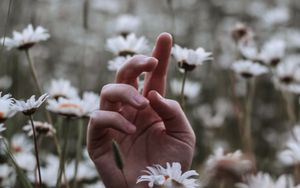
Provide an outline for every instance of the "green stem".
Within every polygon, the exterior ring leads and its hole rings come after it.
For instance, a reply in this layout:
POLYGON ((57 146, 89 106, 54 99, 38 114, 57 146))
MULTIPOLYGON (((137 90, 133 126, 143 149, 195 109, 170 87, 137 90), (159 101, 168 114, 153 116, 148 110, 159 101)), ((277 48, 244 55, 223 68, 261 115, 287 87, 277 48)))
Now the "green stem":
POLYGON ((77 179, 78 169, 79 163, 81 159, 82 149, 82 144, 84 132, 83 125, 83 119, 81 119, 79 120, 78 131, 78 136, 76 150, 76 159, 75 164, 74 177, 73 188, 77 188, 77 179))
POLYGON ((89 0, 84 0, 83 9, 83 28, 86 30, 88 30, 89 24, 88 26, 89 11, 89 0))
POLYGON ((42 95, 43 94, 42 91, 39 81, 37 77, 37 73, 33 62, 31 57, 30 54, 29 50, 25 50, 27 60, 30 66, 30 70, 34 80, 36 87, 38 90, 39 95, 42 95))
POLYGON ((184 92, 186 79, 187 75, 187 71, 185 69, 184 71, 183 80, 182 80, 181 95, 181 105, 183 109, 185 105, 185 97, 184 92))
POLYGON ((248 92, 246 93, 248 93, 246 101, 245 112, 245 122, 244 133, 244 137, 245 151, 250 154, 253 154, 253 147, 251 131, 252 117, 251 117, 253 105, 253 100, 255 92, 255 78, 251 79, 253 80, 247 80, 248 92))
POLYGON ((36 160, 38 173, 38 180, 39 180, 38 184, 39 188, 43 187, 42 186, 42 181, 40 168, 39 157, 37 142, 36 130, 35 129, 32 115, 30 115, 29 118, 31 123, 33 134, 34 141, 35 153, 36 160))
MULTIPOLYGON (((62 175, 65 174, 65 161, 68 145, 69 128, 70 124, 69 126, 70 119, 68 117, 66 120, 66 124, 61 126, 63 126, 63 134, 64 140, 63 147, 61 152, 59 168, 59 173, 57 179, 56 188, 58 188, 62 185, 61 184, 62 175)), ((64 181, 67 183, 67 180, 64 181)))

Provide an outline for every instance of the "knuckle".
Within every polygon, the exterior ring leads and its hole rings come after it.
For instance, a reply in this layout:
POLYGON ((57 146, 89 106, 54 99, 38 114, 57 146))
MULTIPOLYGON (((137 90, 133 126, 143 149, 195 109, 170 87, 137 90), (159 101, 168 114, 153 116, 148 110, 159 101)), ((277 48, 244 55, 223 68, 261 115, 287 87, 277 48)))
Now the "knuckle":
POLYGON ((101 90, 100 95, 103 96, 107 95, 112 89, 114 86, 114 84, 106 84, 108 85, 104 85, 101 90))

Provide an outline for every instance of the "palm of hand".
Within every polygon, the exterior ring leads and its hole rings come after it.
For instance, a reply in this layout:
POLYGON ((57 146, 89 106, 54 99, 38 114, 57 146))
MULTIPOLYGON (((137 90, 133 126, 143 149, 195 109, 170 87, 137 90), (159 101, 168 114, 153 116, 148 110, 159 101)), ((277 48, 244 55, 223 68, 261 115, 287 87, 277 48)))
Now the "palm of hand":
MULTIPOLYGON (((169 134, 166 130, 162 120, 150 106, 149 106, 142 110, 137 110, 129 106, 125 106, 120 112, 124 117, 134 124, 137 128, 136 132, 131 135, 125 134, 112 129, 106 131, 106 133, 102 136, 102 140, 98 142, 100 145, 96 147, 94 153, 95 153, 94 160, 102 167, 99 171, 104 181, 115 182, 115 186, 110 187, 126 187, 126 184, 122 175, 120 170, 116 167, 111 147, 112 145, 112 139, 115 139, 120 146, 121 151, 123 155, 124 167, 124 172, 126 175, 126 180, 130 185, 134 185, 138 176, 142 175, 142 171, 147 166, 154 164, 166 164, 166 162, 179 162, 187 169, 191 162, 194 149, 194 141, 193 134, 187 130, 181 132, 169 134), (108 164, 113 164, 115 168, 104 168, 108 164)), ((137 187, 141 187, 141 185, 137 185, 137 187)), ((170 122, 172 119, 168 119, 170 122)))

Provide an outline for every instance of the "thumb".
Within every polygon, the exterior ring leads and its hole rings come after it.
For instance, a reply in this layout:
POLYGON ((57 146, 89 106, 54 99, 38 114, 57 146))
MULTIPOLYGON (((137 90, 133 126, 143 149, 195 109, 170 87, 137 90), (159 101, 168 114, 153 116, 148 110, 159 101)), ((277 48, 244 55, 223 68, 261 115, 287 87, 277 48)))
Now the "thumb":
POLYGON ((181 107, 177 101, 172 100, 163 98, 159 93, 154 90, 153 90, 149 92, 147 97, 150 102, 150 104, 153 109, 161 118, 165 125, 165 126, 167 133, 193 133, 193 131, 189 123, 189 122, 181 108, 181 107))

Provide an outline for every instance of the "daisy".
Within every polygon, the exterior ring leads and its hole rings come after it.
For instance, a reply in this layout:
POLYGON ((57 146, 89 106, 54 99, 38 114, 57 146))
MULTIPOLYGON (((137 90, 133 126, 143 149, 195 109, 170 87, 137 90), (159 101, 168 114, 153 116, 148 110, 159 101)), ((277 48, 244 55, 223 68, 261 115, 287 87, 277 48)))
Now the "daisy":
POLYGON ((280 152, 279 151, 278 158, 283 165, 288 166, 299 165, 300 163, 300 126, 298 125, 293 128, 293 136, 290 137, 287 142, 285 146, 286 148, 280 152))
POLYGON ((212 53, 211 52, 207 52, 202 48, 201 47, 194 50, 180 47, 180 46, 175 44, 175 45, 172 49, 172 54, 178 64, 179 69, 186 71, 190 71, 194 70, 196 66, 201 65, 202 65, 204 61, 211 60, 212 60, 212 56, 211 58, 212 53))
POLYGON ((115 26, 115 31, 125 37, 129 34, 137 31, 140 25, 140 21, 138 17, 132 15, 126 14, 122 14, 124 15, 119 16, 116 21, 115 26))
MULTIPOLYGON (((45 136, 49 137, 53 136, 56 132, 55 128, 50 124, 46 122, 34 121, 33 122, 37 136, 41 135, 45 135, 45 136)), ((33 136, 33 132, 31 122, 29 121, 23 128, 24 131, 28 133, 26 134, 29 136, 33 136)))
POLYGON ((83 114, 82 101, 78 98, 68 99, 59 97, 58 100, 53 99, 49 99, 47 102, 48 104, 46 108, 50 111, 54 113, 69 117, 81 117, 83 114))
POLYGON ((292 83, 295 82, 298 76, 296 73, 300 70, 300 61, 297 59, 292 58, 288 58, 286 59, 285 59, 284 63, 279 64, 276 68, 275 71, 275 78, 282 84, 287 85, 292 83))
POLYGON ((129 61, 129 59, 133 58, 130 56, 122 57, 124 56, 119 56, 113 59, 108 62, 108 70, 113 71, 118 71, 125 63, 129 61))
POLYGON ((6 164, 1 164, 0 167, 0 187, 6 188, 10 187, 16 183, 16 173, 15 173, 13 168, 10 166, 6 164))
POLYGON ((46 101, 49 96, 48 94, 44 94, 38 98, 36 101, 35 96, 36 95, 31 96, 27 101, 15 100, 14 108, 18 111, 21 112, 23 112, 24 115, 31 115, 46 101))
POLYGON ((274 67, 278 65, 281 61, 285 54, 286 44, 283 40, 277 39, 271 39, 264 44, 258 57, 264 64, 274 67))
POLYGON ((156 185, 166 188, 193 188, 198 187, 201 185, 195 181, 198 181, 195 179, 190 178, 190 177, 199 175, 196 171, 192 170, 182 173, 180 163, 174 162, 172 164, 168 163, 166 169, 159 165, 155 165, 154 167, 147 167, 148 170, 143 171, 149 175, 143 175, 138 178, 137 183, 144 182, 149 182, 148 185, 149 187, 153 187, 156 185))
POLYGON ((234 181, 241 180, 243 176, 247 175, 248 174, 252 171, 253 167, 253 165, 251 161, 245 158, 244 154, 239 150, 236 151, 232 153, 225 153, 224 149, 220 147, 220 148, 215 149, 214 154, 210 156, 209 157, 205 164, 205 169, 211 178, 217 178, 215 179, 224 178, 228 178, 234 181))
POLYGON ((9 118, 10 118, 15 115, 16 111, 13 107, 13 99, 12 99, 10 94, 7 94, 3 96, 1 96, 2 93, 0 92, 0 123, 3 122, 9 118))
POLYGON ((82 111, 83 109, 82 116, 85 117, 89 117, 92 113, 100 108, 100 96, 97 94, 93 92, 85 92, 83 93, 82 102, 82 111))
MULTIPOLYGON (((235 185, 239 188, 259 188, 257 187, 266 188, 296 188, 292 180, 289 176, 285 175, 281 175, 278 179, 274 181, 271 176, 270 174, 266 173, 259 172, 257 175, 253 175, 249 177, 248 178, 247 183, 239 183, 235 185)), ((297 188, 299 186, 298 184, 297 188)))
POLYGON ((76 88, 71 85, 70 81, 63 79, 55 79, 57 80, 52 80, 50 85, 47 89, 47 91, 51 98, 53 98, 58 99, 59 97, 70 98, 77 98, 78 96, 78 92, 76 88))
POLYGON ((129 34, 129 35, 125 37, 119 36, 111 38, 108 39, 106 45, 108 50, 114 54, 119 56, 123 56, 125 57, 129 55, 130 56, 132 56, 136 54, 141 54, 145 53, 148 49, 148 42, 145 37, 143 37, 137 38, 135 34, 129 34))
POLYGON ((268 68, 267 67, 249 60, 239 60, 232 64, 232 68, 234 71, 235 72, 245 78, 250 78, 264 74, 268 72, 268 68))
POLYGON ((15 158, 17 163, 20 167, 21 168, 27 171, 34 171, 36 167, 36 162, 34 154, 32 154, 33 144, 27 139, 25 135, 21 134, 16 134, 12 137, 11 144, 11 150, 15 158))
MULTIPOLYGON (((201 84, 200 84, 197 82, 191 82, 193 81, 186 80, 185 85, 185 92, 184 94, 187 98, 192 99, 197 98, 201 90, 201 84)), ((175 79, 173 80, 172 80, 170 84, 171 90, 175 95, 180 96, 181 92, 181 86, 182 82, 175 79)))
POLYGON ((250 28, 244 24, 242 23, 237 23, 234 28, 231 32, 231 35, 235 42, 238 43, 241 41, 247 41, 252 39, 254 35, 254 34, 251 28, 250 28))
POLYGON ((4 44, 8 50, 11 50, 12 48, 16 48, 20 50, 26 50, 32 47, 37 43, 41 41, 45 41, 50 38, 50 36, 47 30, 40 26, 36 27, 36 29, 35 30, 31 24, 21 32, 14 31, 13 33, 13 37, 11 38, 6 38, 8 37, 2 38, 0 40, 1 43, 5 42, 4 43, 4 44))

